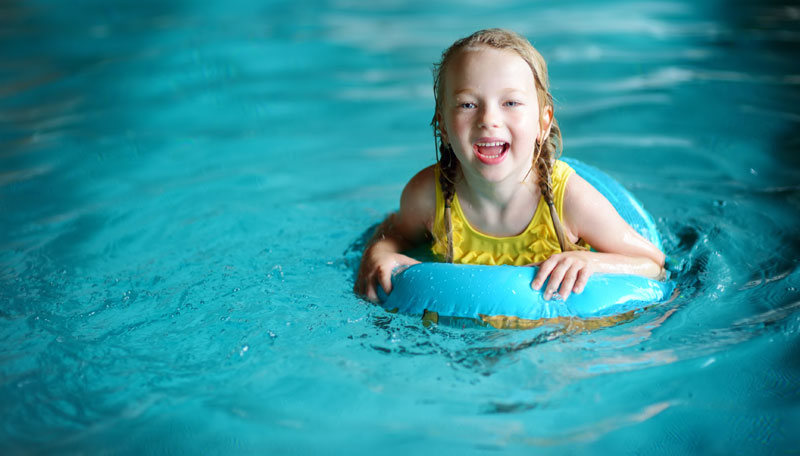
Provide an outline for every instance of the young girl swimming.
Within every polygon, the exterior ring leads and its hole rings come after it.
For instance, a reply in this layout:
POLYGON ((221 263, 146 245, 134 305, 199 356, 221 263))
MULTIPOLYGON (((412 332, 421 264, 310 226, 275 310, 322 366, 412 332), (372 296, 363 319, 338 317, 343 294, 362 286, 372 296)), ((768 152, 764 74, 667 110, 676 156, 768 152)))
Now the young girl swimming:
POLYGON ((547 280, 544 298, 566 299, 572 293, 580 293, 594 272, 628 274, 657 278, 663 276, 664 254, 625 222, 606 198, 558 158, 561 146, 561 132, 555 119, 545 60, 526 39, 508 30, 490 29, 477 32, 452 44, 442 55, 440 63, 434 67, 435 114, 432 123, 439 154, 437 163, 420 171, 409 181, 401 195, 400 209, 381 224, 363 254, 355 285, 355 292, 377 302, 376 285, 391 293, 391 272, 398 266, 419 263, 402 252, 423 243, 432 243, 432 252, 449 263, 533 265, 540 266, 531 286, 538 291, 547 280))

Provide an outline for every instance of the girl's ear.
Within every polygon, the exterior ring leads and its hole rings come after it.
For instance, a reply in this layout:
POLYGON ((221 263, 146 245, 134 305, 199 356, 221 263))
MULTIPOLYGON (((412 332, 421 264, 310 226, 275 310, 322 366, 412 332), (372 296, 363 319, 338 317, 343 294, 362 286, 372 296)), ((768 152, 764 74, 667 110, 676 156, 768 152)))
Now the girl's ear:
POLYGON ((443 144, 447 145, 449 143, 443 117, 438 111, 436 114, 437 124, 440 134, 441 139, 443 144))
POLYGON ((553 116, 553 110, 552 106, 545 106, 542 110, 542 114, 540 120, 540 132, 539 140, 543 142, 549 137, 553 116))

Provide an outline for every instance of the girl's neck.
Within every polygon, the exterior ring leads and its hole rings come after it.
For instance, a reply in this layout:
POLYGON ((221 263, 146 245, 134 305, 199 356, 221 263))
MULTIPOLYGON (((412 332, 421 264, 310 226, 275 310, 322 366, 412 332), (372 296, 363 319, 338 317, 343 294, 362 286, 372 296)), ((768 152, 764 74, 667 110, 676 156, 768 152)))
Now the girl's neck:
POLYGON ((519 203, 526 204, 531 201, 537 201, 540 193, 537 184, 537 175, 534 169, 522 175, 513 175, 500 182, 489 182, 477 176, 472 176, 461 173, 461 179, 457 179, 456 188, 460 201, 467 201, 478 210, 493 208, 501 211, 509 207, 518 206, 519 203))

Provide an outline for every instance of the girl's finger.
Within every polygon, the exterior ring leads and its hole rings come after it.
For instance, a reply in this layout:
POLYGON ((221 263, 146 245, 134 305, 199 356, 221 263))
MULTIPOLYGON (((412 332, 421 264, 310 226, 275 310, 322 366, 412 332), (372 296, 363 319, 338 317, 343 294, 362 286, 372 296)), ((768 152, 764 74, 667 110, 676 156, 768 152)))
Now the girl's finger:
POLYGON ((366 288, 366 296, 367 300, 373 303, 379 303, 379 301, 373 281, 369 281, 366 288))
POLYGON ((560 295, 563 300, 566 300, 572 292, 578 273, 575 266, 569 268, 563 278, 559 292, 560 295))
POLYGON ((380 285, 384 291, 387 295, 391 293, 392 289, 391 276, 392 272, 390 268, 387 272, 384 268, 380 268, 378 272, 378 278, 380 285))
POLYGON ((357 295, 361 296, 365 296, 366 292, 366 284, 365 279, 360 270, 355 282, 354 287, 354 291, 357 295))
POLYGON ((544 299, 549 300, 556 291, 561 283, 566 273, 569 268, 569 264, 561 263, 556 267, 554 268, 550 274, 549 281, 544 294, 544 299))
POLYGON ((593 273, 592 269, 588 267, 583 267, 580 271, 576 280, 573 290, 576 293, 582 293, 587 283, 589 278, 593 273))
POLYGON ((553 269, 558 263, 557 261, 550 261, 554 258, 552 256, 551 258, 540 263, 539 269, 531 285, 534 290, 539 290, 547 279, 549 275, 553 269))

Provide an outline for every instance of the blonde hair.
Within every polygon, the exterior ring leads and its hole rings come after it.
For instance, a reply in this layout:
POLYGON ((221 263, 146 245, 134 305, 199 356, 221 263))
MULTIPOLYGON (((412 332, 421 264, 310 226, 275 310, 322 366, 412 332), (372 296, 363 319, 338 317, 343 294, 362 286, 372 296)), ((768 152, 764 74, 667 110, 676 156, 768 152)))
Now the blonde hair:
MULTIPOLYGON (((484 46, 502 50, 510 50, 516 52, 531 68, 534 78, 539 104, 540 117, 546 107, 553 107, 553 98, 549 91, 549 82, 545 60, 528 40, 514 32, 502 29, 488 29, 478 31, 467 37, 460 39, 443 52, 440 62, 434 65, 434 86, 435 112, 431 124, 433 128, 437 152, 437 159, 440 169, 440 182, 445 202, 445 225, 447 236, 447 262, 453 262, 453 240, 450 208, 455 191, 454 187, 458 163, 451 146, 443 143, 440 121, 444 96, 444 87, 446 82, 443 77, 449 64, 459 52, 484 46)), ((562 147, 562 139, 560 129, 554 115, 549 126, 547 138, 537 141, 531 170, 536 168, 540 190, 549 207, 552 221, 562 251, 583 249, 567 239, 556 209, 553 196, 551 174, 556 160, 560 155, 562 147)))

